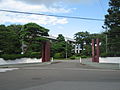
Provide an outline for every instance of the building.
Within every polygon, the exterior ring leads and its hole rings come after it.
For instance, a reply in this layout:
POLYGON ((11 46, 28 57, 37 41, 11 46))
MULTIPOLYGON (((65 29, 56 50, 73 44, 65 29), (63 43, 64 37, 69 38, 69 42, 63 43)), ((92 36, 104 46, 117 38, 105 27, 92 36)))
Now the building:
MULTIPOLYGON (((74 53, 79 53, 77 54, 81 53, 81 49, 82 51, 81 46, 82 45, 75 43, 77 42, 73 39, 68 37, 65 37, 65 41, 70 44, 74 47, 72 51, 74 51, 74 53)), ((57 37, 50 35, 46 37, 53 41, 56 41, 57 37)))
MULTIPOLYGON (((67 37, 65 37, 65 41, 70 44, 74 47, 72 51, 77 54, 78 52, 78 54, 81 53, 82 48, 81 50, 81 44, 77 44, 75 40, 71 38, 67 37)), ((51 35, 47 36, 43 36, 47 38, 51 41, 52 42, 53 42, 57 40, 57 37, 53 36, 54 35, 51 35)), ((27 47, 27 45, 25 45, 22 41, 22 47, 21 45, 22 50, 22 54, 21 52, 22 55, 25 51, 27 47)), ((66 45, 67 45, 67 44, 66 43, 66 45)), ((67 49, 67 46, 66 47, 67 49)))

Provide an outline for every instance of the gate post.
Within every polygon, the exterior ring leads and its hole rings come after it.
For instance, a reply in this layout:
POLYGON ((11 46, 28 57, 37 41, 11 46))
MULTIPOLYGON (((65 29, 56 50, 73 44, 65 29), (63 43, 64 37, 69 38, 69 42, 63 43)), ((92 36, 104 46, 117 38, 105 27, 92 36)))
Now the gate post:
POLYGON ((92 62, 95 62, 95 43, 93 38, 92 41, 92 62))
POLYGON ((97 37, 96 42, 96 46, 97 44, 96 49, 96 62, 99 62, 99 56, 100 52, 99 48, 100 50, 99 45, 99 39, 97 37))
POLYGON ((50 42, 48 41, 44 42, 42 44, 42 62, 46 62, 50 61, 50 42))
POLYGON ((100 50, 99 45, 99 39, 97 38, 96 40, 92 39, 92 62, 99 62, 99 57, 100 52, 99 48, 100 50))

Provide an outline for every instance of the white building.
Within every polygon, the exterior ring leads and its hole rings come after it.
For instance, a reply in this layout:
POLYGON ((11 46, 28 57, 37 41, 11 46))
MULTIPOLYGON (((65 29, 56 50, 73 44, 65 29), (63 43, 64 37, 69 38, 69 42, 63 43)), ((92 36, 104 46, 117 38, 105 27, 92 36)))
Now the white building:
MULTIPOLYGON (((81 46, 80 44, 76 44, 76 41, 74 39, 67 37, 65 37, 65 41, 69 43, 70 45, 71 43, 73 47, 74 47, 72 51, 74 51, 74 53, 79 53, 77 54, 81 53, 81 49, 82 51, 81 46)), ((49 39, 51 40, 49 41, 56 41, 57 37, 50 35, 48 36, 44 36, 49 39)), ((22 49, 22 54, 25 52, 27 45, 26 46, 23 42, 21 47, 22 49)))
MULTIPOLYGON (((76 41, 74 39, 67 37, 65 37, 65 41, 73 45, 74 49, 73 48, 74 53, 81 53, 81 49, 82 51, 81 46, 80 44, 76 44, 76 41)), ((47 36, 47 38, 54 40, 58 39, 57 38, 57 37, 50 35, 51 36, 47 36)))

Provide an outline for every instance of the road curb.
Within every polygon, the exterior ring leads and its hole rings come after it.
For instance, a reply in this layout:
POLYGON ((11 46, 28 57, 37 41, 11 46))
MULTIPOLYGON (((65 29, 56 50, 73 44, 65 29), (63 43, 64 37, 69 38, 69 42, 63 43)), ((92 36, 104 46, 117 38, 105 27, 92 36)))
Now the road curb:
POLYGON ((12 64, 0 65, 0 68, 18 68, 27 67, 38 66, 51 64, 51 62, 44 62, 42 63, 28 63, 16 64, 12 64))
POLYGON ((89 62, 83 62, 81 63, 89 66, 92 66, 97 68, 106 69, 119 70, 120 70, 119 65, 118 64, 114 64, 106 63, 107 64, 101 63, 89 62))

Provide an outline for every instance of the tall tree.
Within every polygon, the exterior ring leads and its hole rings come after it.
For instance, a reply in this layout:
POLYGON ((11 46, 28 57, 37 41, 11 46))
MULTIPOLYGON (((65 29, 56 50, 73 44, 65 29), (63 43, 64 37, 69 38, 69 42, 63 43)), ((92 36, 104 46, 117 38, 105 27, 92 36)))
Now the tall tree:
POLYGON ((65 56, 66 48, 66 44, 64 36, 61 34, 59 34, 55 42, 52 43, 52 56, 54 56, 56 58, 64 58, 65 56))
POLYGON ((32 44, 34 44, 34 46, 36 42, 39 42, 44 40, 46 39, 42 36, 48 36, 48 32, 49 30, 43 27, 38 25, 39 24, 33 23, 29 23, 24 25, 22 30, 21 33, 21 37, 23 41, 24 41, 27 46, 27 48, 25 52, 25 53, 31 48, 29 47, 33 47, 32 44))
POLYGON ((21 53, 21 49, 20 48, 21 46, 19 38, 19 35, 17 34, 16 33, 13 29, 14 28, 8 28, 8 25, 7 27, 4 25, 0 25, 0 49, 2 54, 17 54, 21 53))
POLYGON ((89 44, 90 44, 91 41, 89 32, 85 31, 87 32, 77 32, 74 36, 75 39, 77 43, 81 44, 82 51, 84 48, 84 43, 89 44))
POLYGON ((67 41, 65 41, 65 37, 61 34, 59 34, 55 42, 52 42, 52 46, 51 51, 52 49, 52 56, 56 58, 63 58, 72 56, 72 50, 73 48, 71 44, 67 41))
POLYGON ((107 34, 108 38, 108 51, 110 52, 114 52, 114 56, 116 56, 118 51, 119 53, 120 51, 120 0, 110 0, 109 2, 109 6, 108 13, 109 14, 105 15, 105 28, 109 29, 108 30, 107 34))
POLYGON ((64 36, 61 34, 59 34, 57 38, 57 41, 60 42, 64 42, 65 40, 64 36))

